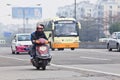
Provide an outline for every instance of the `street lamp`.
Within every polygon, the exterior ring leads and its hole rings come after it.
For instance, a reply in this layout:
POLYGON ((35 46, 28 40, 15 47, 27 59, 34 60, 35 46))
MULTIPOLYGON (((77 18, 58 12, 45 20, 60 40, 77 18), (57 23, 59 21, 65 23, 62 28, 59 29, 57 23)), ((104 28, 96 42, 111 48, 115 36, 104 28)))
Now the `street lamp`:
POLYGON ((6 4, 7 6, 11 6, 11 4, 6 4))
POLYGON ((41 4, 36 4, 37 6, 41 6, 41 4))

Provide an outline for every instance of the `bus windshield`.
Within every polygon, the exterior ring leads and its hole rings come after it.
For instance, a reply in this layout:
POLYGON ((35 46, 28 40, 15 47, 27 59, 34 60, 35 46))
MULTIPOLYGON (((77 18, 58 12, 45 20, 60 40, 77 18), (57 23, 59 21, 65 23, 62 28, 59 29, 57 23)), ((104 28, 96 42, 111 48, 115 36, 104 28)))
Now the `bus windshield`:
POLYGON ((77 27, 75 21, 74 23, 72 22, 59 22, 61 23, 57 22, 55 24, 55 36, 77 36, 78 34, 78 32, 77 27))

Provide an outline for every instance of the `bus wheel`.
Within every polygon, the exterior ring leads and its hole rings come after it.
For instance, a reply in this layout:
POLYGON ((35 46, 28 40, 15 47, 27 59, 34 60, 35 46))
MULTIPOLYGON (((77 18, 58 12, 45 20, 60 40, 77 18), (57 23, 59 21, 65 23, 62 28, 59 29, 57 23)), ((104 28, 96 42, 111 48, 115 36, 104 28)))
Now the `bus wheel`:
POLYGON ((52 48, 51 42, 50 44, 49 44, 52 51, 56 50, 54 49, 56 48, 52 48))
POLYGON ((53 51, 56 49, 52 48, 50 49, 53 51))
POLYGON ((58 52, 59 51, 62 49, 58 48, 58 52))
POLYGON ((58 48, 59 52, 61 50, 64 50, 64 48, 58 48))
POLYGON ((71 50, 74 50, 74 48, 71 48, 71 50))

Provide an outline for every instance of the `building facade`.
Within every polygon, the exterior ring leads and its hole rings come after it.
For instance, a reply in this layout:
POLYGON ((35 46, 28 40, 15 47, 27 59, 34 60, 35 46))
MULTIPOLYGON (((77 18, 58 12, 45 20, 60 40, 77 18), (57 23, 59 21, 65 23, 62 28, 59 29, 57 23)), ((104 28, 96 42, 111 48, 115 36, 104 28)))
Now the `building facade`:
POLYGON ((76 17, 79 21, 79 19, 83 19, 85 17, 93 17, 94 15, 93 11, 94 13, 93 9, 94 11, 94 5, 92 4, 88 1, 83 1, 76 4, 76 14, 75 11, 75 4, 69 5, 62 7, 58 8, 57 16, 61 17, 59 16, 70 17, 75 17, 75 13, 76 15, 76 17))
POLYGON ((110 34, 108 30, 110 26, 110 24, 114 22, 117 17, 119 17, 120 13, 120 1, 118 0, 98 0, 96 6, 96 14, 95 12, 96 16, 94 17, 99 18, 100 18, 105 22, 103 23, 104 27, 104 32, 106 36, 109 36, 110 34))

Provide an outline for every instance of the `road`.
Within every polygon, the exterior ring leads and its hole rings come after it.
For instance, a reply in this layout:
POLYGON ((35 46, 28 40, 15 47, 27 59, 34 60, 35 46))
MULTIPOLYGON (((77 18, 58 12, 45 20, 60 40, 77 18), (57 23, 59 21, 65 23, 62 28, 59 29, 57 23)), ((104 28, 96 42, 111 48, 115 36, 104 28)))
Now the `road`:
POLYGON ((56 51, 50 51, 53 58, 52 59, 51 65, 46 68, 48 69, 44 71, 40 70, 36 70, 35 67, 32 66, 30 62, 30 58, 28 54, 27 53, 15 54, 11 54, 11 51, 9 47, 2 47, 4 48, 0 48, 0 80, 69 80, 67 79, 72 80, 120 80, 120 69, 119 71, 120 63, 120 57, 119 59, 120 53, 116 51, 108 52, 107 49, 77 49, 73 51, 66 49, 64 51, 60 51, 54 50, 56 51))

